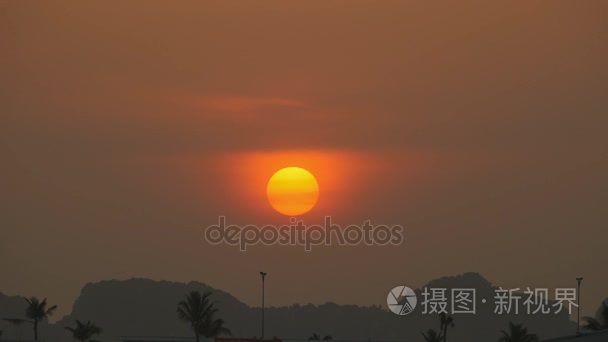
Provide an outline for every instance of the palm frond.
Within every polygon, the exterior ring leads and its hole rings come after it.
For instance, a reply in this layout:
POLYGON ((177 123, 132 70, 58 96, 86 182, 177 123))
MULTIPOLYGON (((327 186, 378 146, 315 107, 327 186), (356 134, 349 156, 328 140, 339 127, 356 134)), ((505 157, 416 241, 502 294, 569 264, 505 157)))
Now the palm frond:
POLYGON ((9 318, 4 318, 3 320, 8 322, 14 325, 20 325, 24 323, 33 323, 30 321, 25 319, 9 318))
POLYGON ((528 333, 528 329, 522 324, 516 324, 512 322, 509 322, 509 331, 501 330, 501 332, 503 335, 499 340, 499 342, 510 342, 514 341, 527 342, 534 342, 538 341, 538 336, 535 334, 528 333))
POLYGON ((76 319, 76 327, 72 328, 73 327, 65 327, 65 329, 71 332, 73 338, 79 341, 85 341, 90 340, 91 337, 101 334, 102 329, 97 326, 89 321, 88 320, 86 324, 76 319))
POLYGON ((442 338, 441 334, 432 329, 429 329, 426 334, 423 332, 421 332, 426 342, 439 342, 443 339, 442 338))
POLYGON ((203 293, 196 291, 192 291, 185 296, 185 299, 178 302, 177 311, 178 318, 183 321, 190 324, 196 336, 215 337, 222 334, 227 335, 231 334, 230 330, 224 326, 224 321, 220 319, 215 319, 215 315, 219 310, 215 307, 215 303, 210 300, 212 293, 207 291, 203 293))
POLYGON ((583 319, 587 324, 584 325, 584 328, 593 331, 597 331, 602 329, 602 326, 600 322, 594 318, 592 317, 584 316, 583 319))
POLYGON ((51 306, 49 309, 48 308, 45 312, 45 316, 49 316, 53 315, 54 311, 56 310, 58 306, 56 305, 51 306))

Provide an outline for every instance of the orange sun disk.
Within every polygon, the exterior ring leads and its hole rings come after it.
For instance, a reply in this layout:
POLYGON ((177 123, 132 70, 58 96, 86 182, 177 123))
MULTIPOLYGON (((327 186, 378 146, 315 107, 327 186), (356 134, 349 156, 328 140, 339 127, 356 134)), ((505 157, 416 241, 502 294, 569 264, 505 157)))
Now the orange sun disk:
POLYGON ((319 187, 316 179, 308 170, 298 167, 286 167, 275 172, 269 180, 267 184, 267 197, 271 206, 280 213, 290 216, 294 216, 303 214, 309 211, 314 207, 318 200, 319 194, 319 187))

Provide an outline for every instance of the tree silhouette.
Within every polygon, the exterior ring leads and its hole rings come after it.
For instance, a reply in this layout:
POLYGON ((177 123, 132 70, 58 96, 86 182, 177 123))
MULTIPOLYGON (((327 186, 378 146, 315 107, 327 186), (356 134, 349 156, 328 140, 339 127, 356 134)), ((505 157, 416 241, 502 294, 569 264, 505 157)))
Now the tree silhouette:
POLYGON ((502 330, 500 332, 504 335, 497 341, 502 342, 534 342, 538 341, 538 337, 536 334, 532 334, 527 332, 527 328, 522 325, 524 324, 514 324, 513 322, 509 322, 509 332, 502 330))
POLYGON ((216 319, 214 316, 219 310, 213 306, 216 304, 210 301, 211 292, 206 292, 203 294, 197 291, 192 291, 186 298, 178 303, 177 312, 179 320, 189 323, 195 335, 196 342, 200 342, 200 336, 211 338, 224 334, 231 335, 230 330, 225 327, 223 319, 216 319))
POLYGON ((78 320, 76 320, 76 327, 72 328, 73 327, 63 327, 72 333, 73 338, 81 342, 90 341, 94 341, 90 338, 95 335, 99 335, 102 329, 93 324, 89 321, 85 324, 78 320))
POLYGON ((441 313, 440 314, 440 333, 443 342, 447 342, 447 333, 448 327, 454 327, 454 321, 453 317, 447 315, 447 314, 443 312, 441 313))
POLYGON ((583 327, 589 330, 596 331, 608 329, 608 306, 604 300, 601 305, 599 313, 597 319, 592 317, 587 316, 582 318, 588 323, 583 327))
POLYGON ((321 337, 319 334, 315 333, 313 333, 313 335, 308 338, 308 340, 312 340, 317 341, 321 340, 326 341, 330 341, 334 338, 331 337, 333 336, 327 335, 322 338, 321 337))
POLYGON ((426 342, 440 342, 442 341, 442 337, 441 334, 432 329, 429 329, 425 335, 425 333, 421 333, 423 336, 426 342))
POLYGON ((57 309, 57 305, 53 305, 47 309, 47 299, 40 301, 35 297, 28 298, 24 298, 28 305, 27 304, 25 315, 27 319, 9 318, 5 318, 4 320, 16 325, 19 325, 25 323, 29 323, 33 325, 34 341, 38 341, 38 326, 39 322, 52 315, 55 310, 57 309))

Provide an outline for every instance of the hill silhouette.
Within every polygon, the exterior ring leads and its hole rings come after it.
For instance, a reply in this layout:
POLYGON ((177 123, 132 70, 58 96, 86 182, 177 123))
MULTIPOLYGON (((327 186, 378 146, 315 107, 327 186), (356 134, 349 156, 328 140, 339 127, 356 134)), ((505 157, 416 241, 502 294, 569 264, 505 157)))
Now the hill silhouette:
MULTIPOLYGON (((73 306, 72 312, 54 324, 42 324, 41 335, 44 340, 50 342, 72 340, 63 328, 77 320, 90 320, 103 329, 102 342, 119 341, 121 336, 190 336, 190 329, 176 318, 176 304, 191 290, 211 290, 220 310, 220 317, 225 319, 234 336, 251 338, 260 334, 260 308, 246 305, 228 293, 199 282, 182 283, 141 279, 102 281, 85 285, 73 306)), ((408 316, 398 316, 380 306, 337 305, 333 302, 319 305, 308 304, 266 308, 266 337, 276 336, 283 339, 305 339, 314 332, 329 334, 336 340, 377 340, 422 341, 421 331, 438 327, 437 315, 422 315, 420 308, 408 316)), ((501 330, 506 328, 509 321, 525 324, 533 332, 544 338, 566 335, 575 331, 575 323, 570 320, 566 310, 559 313, 527 315, 520 302, 520 314, 500 315, 494 314, 494 286, 478 273, 466 273, 462 275, 431 280, 425 287, 444 288, 476 288, 478 302, 476 315, 454 314, 456 327, 450 330, 450 341, 497 341, 501 330), (482 298, 487 299, 487 304, 479 303, 482 298)), ((23 299, 0 295, 0 317, 22 317, 25 304, 23 299)), ((23 338, 30 339, 31 333, 28 326, 19 328, 21 336, 16 336, 16 328, 5 325, 1 329, 5 330, 5 339, 23 338)), ((416 292, 421 301, 421 289, 416 292)))

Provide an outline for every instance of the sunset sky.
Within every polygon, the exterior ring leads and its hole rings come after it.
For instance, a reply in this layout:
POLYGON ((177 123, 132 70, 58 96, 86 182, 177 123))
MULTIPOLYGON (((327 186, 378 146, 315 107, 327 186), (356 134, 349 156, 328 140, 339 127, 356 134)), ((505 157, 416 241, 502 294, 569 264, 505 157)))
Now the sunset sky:
POLYGON ((85 282, 138 277, 179 281, 197 280, 227 291, 250 305, 259 305, 259 271, 268 271, 266 305, 333 301, 341 304, 384 305, 388 291, 397 285, 420 286, 435 278, 474 270, 502 287, 574 287, 576 276, 583 276, 582 314, 591 315, 608 294, 605 267, 608 232, 608 1, 454 2, 439 4, 404 1, 193 1, 59 2, 1 1, 0 10, 0 292, 12 295, 37 295, 59 305, 58 318, 68 313, 85 282), (322 247, 309 252, 297 247, 255 246, 243 252, 229 245, 212 246, 205 241, 202 232, 222 215, 235 224, 288 224, 288 218, 272 209, 266 198, 266 183, 277 169, 299 165, 314 174, 319 184, 319 203, 301 218, 308 223, 320 222, 326 214, 341 224, 361 224, 364 220, 407 227, 403 246, 322 247))

